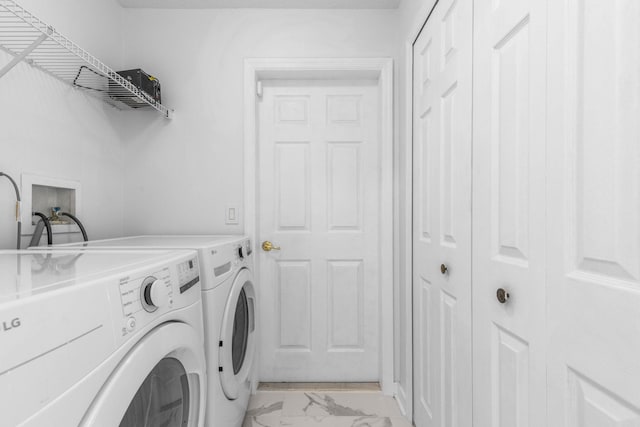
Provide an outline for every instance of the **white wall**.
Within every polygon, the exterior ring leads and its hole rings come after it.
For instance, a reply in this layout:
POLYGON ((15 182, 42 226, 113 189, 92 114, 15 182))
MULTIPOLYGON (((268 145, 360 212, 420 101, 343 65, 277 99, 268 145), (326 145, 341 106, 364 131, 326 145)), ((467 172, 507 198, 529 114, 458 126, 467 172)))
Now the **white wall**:
MULTIPOLYGON (((80 181, 83 193, 82 219, 93 238, 121 235, 123 227, 123 144, 118 129, 122 113, 93 99, 48 75, 22 63, 0 79, 0 170, 9 174, 20 184, 21 174, 26 173, 64 179, 80 181)), ((120 34, 122 10, 115 1, 91 0, 20 0, 22 6, 106 62, 112 61, 119 68, 121 61, 121 49, 120 34)), ((14 192, 8 180, 1 178, 0 183, 0 248, 15 248, 14 192)), ((11 60, 8 54, 0 51, 0 68, 11 60)))
POLYGON ((400 43, 401 54, 398 66, 398 111, 399 115, 398 126, 399 135, 398 170, 398 191, 400 210, 398 214, 398 255, 397 286, 396 325, 396 350, 398 393, 398 401, 411 417, 412 407, 412 366, 411 343, 412 337, 411 314, 412 280, 410 266, 412 253, 411 248, 411 176, 409 175, 411 158, 411 131, 410 127, 411 111, 411 53, 410 46, 436 0, 402 0, 399 12, 400 43))
POLYGON ((162 83, 164 103, 177 110, 174 121, 128 119, 126 152, 128 185, 125 195, 127 210, 126 233, 178 232, 197 233, 226 233, 243 232, 243 221, 237 226, 224 226, 225 205, 243 206, 243 59, 259 57, 398 57, 400 44, 397 34, 397 11, 347 10, 156 10, 126 9, 124 22, 126 51, 125 66, 142 68, 158 77, 162 83))

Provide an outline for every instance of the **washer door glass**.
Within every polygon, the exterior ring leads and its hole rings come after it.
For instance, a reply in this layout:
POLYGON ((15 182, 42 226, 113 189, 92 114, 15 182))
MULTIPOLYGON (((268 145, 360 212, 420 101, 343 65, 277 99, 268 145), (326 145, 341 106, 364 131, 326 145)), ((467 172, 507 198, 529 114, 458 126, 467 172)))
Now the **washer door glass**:
POLYGON ((169 357, 163 359, 154 367, 136 393, 120 423, 120 427, 161 427, 181 427, 189 424, 189 380, 184 367, 177 359, 169 357))
POLYGON ((220 361, 220 368, 219 372, 221 385, 225 396, 230 400, 238 399, 247 388, 252 370, 256 343, 255 322, 255 304, 256 296, 251 274, 248 269, 242 269, 235 278, 228 295, 222 322, 219 353, 220 361))
POLYGON ((234 375, 238 374, 242 368, 245 358, 249 334, 249 309, 245 290, 243 289, 239 295, 236 307, 234 320, 232 342, 232 359, 234 375))

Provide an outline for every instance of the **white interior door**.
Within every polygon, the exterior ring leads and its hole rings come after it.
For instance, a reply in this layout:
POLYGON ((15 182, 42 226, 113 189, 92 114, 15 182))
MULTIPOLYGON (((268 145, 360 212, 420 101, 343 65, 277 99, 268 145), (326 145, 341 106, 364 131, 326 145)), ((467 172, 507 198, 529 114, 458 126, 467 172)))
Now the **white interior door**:
POLYGON ((259 239, 272 242, 280 250, 260 251, 260 278, 261 332, 260 373, 262 381, 378 381, 380 377, 379 363, 380 329, 379 291, 379 248, 380 152, 378 88, 376 81, 264 81, 262 99, 259 103, 259 239))
POLYGON ((546 397, 545 223, 546 207, 545 203, 546 45, 546 0, 475 0, 474 5, 474 197, 473 244, 474 404, 474 427, 546 427, 546 397), (510 299, 502 304, 498 299, 499 288, 509 293, 510 299))
POLYGON ((414 74, 413 143, 413 241, 414 419, 416 426, 470 426, 472 401, 471 272, 471 183, 472 7, 471 1, 440 0, 415 43, 413 49, 414 74))
POLYGON ((640 3, 636 0, 601 1, 593 0, 566 0, 558 3, 550 17, 550 79, 549 152, 548 296, 549 314, 549 427, 640 427, 640 62, 640 3))

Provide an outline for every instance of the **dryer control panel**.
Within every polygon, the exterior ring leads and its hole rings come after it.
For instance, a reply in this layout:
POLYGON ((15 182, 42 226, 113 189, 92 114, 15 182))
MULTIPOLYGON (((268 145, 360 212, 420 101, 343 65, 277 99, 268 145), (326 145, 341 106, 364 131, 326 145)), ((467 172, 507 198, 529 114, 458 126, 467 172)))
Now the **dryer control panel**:
POLYGON ((212 247, 202 251, 202 270, 205 277, 202 285, 204 291, 215 288, 231 278, 236 274, 239 269, 252 263, 252 250, 251 241, 245 237, 240 237, 235 241, 229 242, 212 247))
POLYGON ((251 255, 252 253, 251 241, 248 239, 244 239, 237 247, 237 251, 238 257, 240 261, 243 261, 251 255))

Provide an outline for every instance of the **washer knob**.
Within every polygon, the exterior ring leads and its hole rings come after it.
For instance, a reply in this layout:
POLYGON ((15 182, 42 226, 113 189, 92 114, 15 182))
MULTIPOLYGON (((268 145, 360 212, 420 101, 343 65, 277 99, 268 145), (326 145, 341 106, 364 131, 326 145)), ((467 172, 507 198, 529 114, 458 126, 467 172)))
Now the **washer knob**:
POLYGON ((154 312, 158 308, 167 305, 169 301, 169 294, 166 285, 163 281, 159 280, 152 276, 145 278, 141 287, 141 299, 143 308, 148 312, 154 312))
POLYGON ((129 332, 133 331, 135 329, 136 325, 136 319, 133 317, 131 317, 127 319, 126 325, 129 332))

